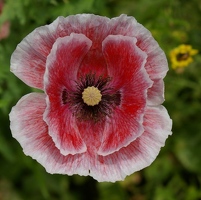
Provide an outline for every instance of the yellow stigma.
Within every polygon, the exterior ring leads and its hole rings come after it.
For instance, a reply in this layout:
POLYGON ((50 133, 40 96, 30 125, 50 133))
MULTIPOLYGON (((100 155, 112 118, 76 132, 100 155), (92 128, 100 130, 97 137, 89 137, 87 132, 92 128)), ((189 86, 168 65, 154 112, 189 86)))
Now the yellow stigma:
POLYGON ((82 98, 84 102, 85 103, 89 106, 91 106, 98 105, 101 100, 102 95, 101 94, 98 88, 97 88, 93 86, 85 88, 83 92, 82 93, 82 98))

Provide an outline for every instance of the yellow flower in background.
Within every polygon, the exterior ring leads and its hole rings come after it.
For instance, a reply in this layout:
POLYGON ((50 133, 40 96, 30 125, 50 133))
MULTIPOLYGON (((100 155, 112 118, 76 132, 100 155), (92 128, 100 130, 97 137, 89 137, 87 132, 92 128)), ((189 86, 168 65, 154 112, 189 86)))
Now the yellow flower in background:
POLYGON ((199 50, 193 49, 191 45, 187 45, 183 44, 181 45, 179 45, 176 49, 175 47, 172 51, 171 49, 170 55, 170 59, 172 64, 172 68, 174 69, 187 67, 192 61, 193 63, 193 58, 191 57, 195 55, 199 52, 197 51, 199 50))

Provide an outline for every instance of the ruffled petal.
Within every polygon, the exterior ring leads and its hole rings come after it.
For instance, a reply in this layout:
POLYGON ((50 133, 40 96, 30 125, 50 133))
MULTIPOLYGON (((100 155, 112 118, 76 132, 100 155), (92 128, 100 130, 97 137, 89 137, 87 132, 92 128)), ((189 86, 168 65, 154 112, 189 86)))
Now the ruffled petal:
POLYGON ((96 48, 102 49, 102 41, 108 36, 108 32, 110 28, 108 24, 110 20, 109 18, 96 15, 92 14, 79 14, 75 15, 71 15, 65 18, 63 17, 59 17, 58 20, 57 34, 61 37, 63 37, 71 34, 72 33, 84 34, 86 37, 93 41, 92 48, 93 49, 98 49, 96 48))
MULTIPOLYGON (((77 33, 83 33, 93 41, 93 45, 92 49, 100 48, 102 41, 109 35, 121 35, 126 36, 133 37, 137 39, 137 46, 143 51, 147 54, 147 61, 145 67, 150 78, 153 82, 153 87, 149 88, 148 97, 148 103, 151 105, 158 105, 164 102, 164 90, 158 79, 163 79, 168 71, 168 65, 166 57, 164 51, 160 47, 149 31, 142 25, 137 22, 135 18, 131 16, 123 15, 111 19, 90 14, 82 14, 69 17, 64 19, 63 27, 65 27, 65 30, 74 31, 77 33), (155 87, 159 89, 157 94, 157 98, 151 94, 153 89, 155 92, 155 87)), ((94 68, 99 72, 100 68, 99 66, 94 68)), ((87 68, 83 67, 83 71, 87 68)))
POLYGON ((166 110, 162 105, 157 107, 151 107, 146 109, 144 120, 144 126, 145 130, 143 134, 138 138, 126 147, 125 147, 114 153, 107 156, 98 156, 95 161, 95 162, 91 167, 90 171, 90 175, 99 181, 107 181, 114 182, 119 180, 123 180, 127 176, 148 166, 154 161, 157 156, 159 152, 161 147, 163 147, 168 136, 171 135, 172 122, 166 110))
POLYGON ((89 175, 100 181, 112 181, 123 180, 126 176, 147 166, 156 158, 167 137, 171 134, 172 123, 166 110, 163 106, 155 106, 162 103, 164 99, 164 92, 163 79, 168 69, 165 55, 151 35, 151 33, 133 18, 125 15, 112 19, 88 14, 82 14, 65 18, 61 17, 57 18, 52 24, 38 28, 28 35, 17 47, 11 58, 11 71, 23 81, 33 87, 44 89, 45 82, 46 102, 44 94, 31 93, 21 98, 10 114, 12 136, 19 141, 26 155, 29 155, 43 165, 49 173, 89 175), (121 102, 104 122, 105 126, 92 128, 90 123, 86 126, 75 121, 72 110, 66 103, 68 93, 75 85, 75 80, 81 75, 95 70, 97 75, 108 75, 115 78, 109 83, 111 87, 121 91, 121 102), (102 51, 102 42, 105 38, 103 45, 103 56, 102 51))
POLYGON ((83 76, 88 73, 95 72, 97 77, 100 76, 107 76, 107 71, 106 64, 103 57, 102 52, 102 41, 103 41, 106 36, 107 38, 109 28, 107 25, 110 20, 109 18, 95 15, 91 14, 78 14, 76 15, 69 16, 66 18, 60 17, 59 20, 59 26, 57 32, 59 35, 63 37, 72 33, 76 33, 83 34, 93 42, 90 50, 87 54, 78 72, 78 77, 83 76))
MULTIPOLYGON (((65 17, 58 17, 52 24, 40 27, 36 29, 31 33, 18 45, 11 58, 11 71, 18 77, 27 84, 33 87, 43 89, 43 77, 45 70, 45 65, 46 59, 53 45, 57 38, 68 36, 72 33, 80 33, 85 35, 94 42, 91 49, 81 68, 80 72, 87 73, 92 70, 97 71, 97 74, 107 75, 105 64, 102 59, 101 48, 102 41, 109 35, 123 35, 137 38, 137 44, 139 48, 146 52, 148 56, 145 67, 150 77, 154 81, 153 85, 153 89, 160 86, 154 86, 159 78, 163 79, 168 70, 167 60, 164 53, 158 45, 148 30, 136 21, 134 17, 129 17, 125 15, 110 19, 106 17, 102 17, 91 14, 80 14, 76 15, 65 17), (89 59, 94 56, 94 59, 89 59)), ((161 89, 157 99, 152 99, 153 96, 148 96, 150 104, 155 105, 161 104, 164 101, 163 96, 163 89, 161 89)), ((152 91, 152 88, 148 89, 152 91)))
POLYGON ((114 34, 112 35, 118 34, 127 36, 134 37, 137 39, 137 46, 143 51, 147 54, 147 61, 145 65, 145 68, 150 77, 150 78, 153 82, 153 87, 149 88, 148 97, 148 101, 150 105, 158 105, 162 103, 163 103, 164 99, 164 89, 163 89, 160 81, 157 80, 162 79, 165 77, 165 76, 168 70, 168 65, 166 57, 164 52, 159 46, 151 34, 150 31, 145 28, 145 27, 138 23, 134 17, 129 17, 126 15, 121 15, 121 16, 114 18, 112 18, 109 24, 110 30, 110 34, 114 34), (154 93, 150 90, 155 90, 155 88, 161 88, 159 89, 157 94, 158 98, 154 98, 156 97, 150 94, 154 93))
POLYGON ((57 37, 56 32, 55 34, 58 24, 58 20, 55 20, 54 22, 49 25, 43 26, 37 28, 23 39, 18 45, 13 53, 11 57, 11 72, 12 72, 19 78, 28 85, 36 88, 43 89, 43 78, 45 70, 45 66, 47 57, 51 50, 52 46, 55 41, 57 37))
POLYGON ((88 161, 85 154, 79 154, 73 155, 63 156, 60 152, 56 147, 52 139, 48 133, 48 127, 43 118, 43 114, 46 107, 45 94, 35 93, 31 93, 21 98, 17 104, 12 110, 10 114, 11 127, 12 135, 21 145, 25 154, 35 159, 44 166, 48 173, 56 173, 72 175, 72 174, 89 175, 89 170, 88 161))
POLYGON ((45 85, 45 89, 47 96, 47 108, 44 115, 44 119, 48 125, 49 129, 49 133, 55 143, 56 147, 61 150, 59 151, 64 155, 81 153, 86 151, 86 146, 81 137, 76 124, 72 109, 70 109, 68 104, 64 101, 68 101, 68 97, 69 93, 75 88, 77 77, 77 72, 80 65, 87 52, 88 52, 91 46, 91 41, 85 36, 81 34, 70 34, 72 35, 61 38, 58 38, 54 44, 50 53, 47 59, 47 66, 44 78, 45 85))
POLYGON ((45 122, 43 121, 41 117, 46 108, 45 97, 47 95, 40 93, 31 93, 22 97, 18 102, 12 109, 9 115, 11 123, 10 124, 11 131, 13 136, 21 145, 26 154, 33 154, 36 152, 41 150, 41 146, 38 143, 39 140, 44 140, 44 144, 46 144, 46 138, 41 136, 43 133, 47 133, 47 126, 45 122), (35 148, 32 148, 32 144, 35 144, 35 148))
POLYGON ((166 139, 171 133, 171 129, 172 123, 166 110, 163 106, 147 108, 144 119, 144 123, 145 131, 142 135, 129 145, 112 154, 105 156, 97 156, 95 152, 89 149, 89 151, 85 153, 73 155, 63 156, 57 148, 48 133, 48 126, 43 120, 43 113, 46 107, 45 96, 44 94, 31 93, 21 98, 17 104, 12 110, 10 114, 11 125, 11 129, 13 137, 16 138, 21 145, 25 154, 30 156, 35 159, 44 166, 48 173, 66 174, 70 175, 77 174, 86 176, 89 175, 101 182, 104 181, 109 181, 113 182, 124 179, 128 175, 145 167, 151 164, 158 154, 166 139))
POLYGON ((164 100, 164 83, 163 79, 155 79, 154 82, 153 87, 152 85, 151 90, 149 87, 147 94, 148 98, 147 96, 147 105, 154 105, 153 102, 156 104, 162 104, 164 100))
POLYGON ((123 36, 108 36, 103 42, 103 51, 108 67, 108 74, 112 79, 109 87, 113 88, 115 90, 120 91, 121 95, 121 102, 120 106, 116 107, 111 116, 108 117, 105 124, 105 129, 103 134, 102 143, 98 152, 98 154, 103 155, 107 155, 112 153, 126 146, 142 134, 144 130, 142 125, 147 95, 147 89, 152 86, 152 81, 150 80, 144 67, 146 60, 146 54, 139 49, 136 45, 136 39, 131 37, 123 36))
POLYGON ((137 39, 137 46, 147 54, 147 62, 145 66, 149 75, 152 80, 160 78, 164 78, 168 70, 167 60, 163 50, 161 49, 156 41, 151 34, 149 30, 148 30, 142 25, 138 23, 134 17, 125 15, 123 14, 118 17, 114 18, 111 19, 110 24, 111 34, 118 34, 127 36, 134 37, 137 39))
POLYGON ((153 86, 148 90, 148 104, 151 106, 159 105, 163 103, 164 101, 164 88, 163 79, 165 76, 168 70, 168 65, 166 57, 164 51, 160 48, 158 44, 152 37, 153 36, 148 37, 146 32, 149 32, 142 26, 141 25, 142 33, 144 30, 145 34, 146 35, 142 35, 138 40, 137 44, 141 49, 147 53, 148 57, 147 56, 147 61, 145 67, 150 77, 153 82, 153 86), (155 92, 157 87, 157 93, 155 92), (155 93, 155 95, 152 94, 155 93))

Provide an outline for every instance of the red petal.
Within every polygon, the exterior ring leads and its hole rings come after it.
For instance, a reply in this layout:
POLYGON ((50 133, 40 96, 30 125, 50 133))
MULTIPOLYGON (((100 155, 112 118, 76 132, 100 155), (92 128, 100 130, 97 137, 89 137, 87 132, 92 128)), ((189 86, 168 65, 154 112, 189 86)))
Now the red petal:
POLYGON ((142 125, 144 113, 145 105, 146 107, 147 89, 152 86, 152 82, 149 78, 144 67, 146 60, 146 54, 139 49, 136 45, 136 40, 133 38, 125 36, 108 36, 103 43, 103 52, 105 56, 106 61, 108 65, 108 73, 112 80, 110 86, 115 89, 120 90, 121 94, 121 105, 115 109, 113 113, 107 120, 105 125, 105 129, 103 135, 102 144, 98 152, 101 155, 107 155, 112 153, 126 146, 142 134, 144 130, 142 125))
POLYGON ((126 36, 135 37, 137 40, 137 46, 143 51, 147 54, 147 61, 145 65, 145 68, 150 77, 150 78, 153 82, 153 87, 149 88, 148 95, 148 100, 150 105, 157 105, 161 104, 164 100, 164 90, 163 85, 159 79, 161 79, 162 80, 165 76, 168 70, 168 65, 166 57, 164 52, 159 46, 151 34, 150 31, 136 21, 135 18, 126 16, 127 15, 121 15, 121 16, 114 18, 112 18, 109 24, 110 29, 111 33, 109 34, 114 35, 118 34, 126 36), (158 92, 153 96, 152 94, 153 94, 156 88, 158 88, 158 92))
POLYGON ((11 125, 10 126, 12 133, 13 137, 16 138, 21 145, 25 152, 26 153, 31 155, 40 152, 41 148, 45 148, 44 147, 40 145, 40 140, 42 140, 46 148, 48 145, 48 140, 45 136, 44 138, 42 134, 47 133, 47 127, 46 123, 42 120, 42 116, 45 110, 46 106, 45 97, 47 95, 40 93, 32 93, 24 96, 19 100, 17 104, 13 107, 9 116, 10 116, 11 125), (35 148, 32 148, 34 143, 35 148))
POLYGON ((30 156, 35 159, 44 166, 49 173, 57 173, 73 175, 72 174, 88 175, 89 171, 89 164, 86 155, 82 154, 63 156, 57 148, 48 133, 48 128, 47 124, 43 120, 43 114, 46 107, 45 94, 33 93, 25 96, 21 98, 17 104, 12 110, 10 114, 11 125, 11 129, 13 137, 16 138, 21 145, 25 154, 30 156))
POLYGON ((37 28, 22 40, 18 45, 11 58, 11 70, 14 74, 28 85, 36 88, 43 89, 43 76, 44 76, 46 60, 48 55, 49 54, 53 44, 56 40, 55 31, 57 28, 57 20, 55 20, 52 24, 45 26, 44 26, 37 28))
POLYGON ((126 15, 122 15, 111 19, 90 14, 82 14, 80 15, 70 16, 66 18, 62 18, 60 21, 60 27, 63 27, 58 30, 58 34, 64 33, 69 34, 72 32, 81 33, 85 35, 93 41, 92 49, 88 55, 89 59, 85 60, 86 64, 81 67, 83 73, 87 73, 87 70, 93 70, 93 66, 96 71, 100 74, 100 69, 105 74, 104 67, 105 63, 101 62, 100 50, 102 42, 108 35, 120 35, 134 37, 137 39, 137 46, 143 51, 147 54, 147 61, 145 65, 145 68, 150 77, 153 82, 153 87, 149 88, 148 96, 148 100, 150 105, 157 105, 161 104, 164 100, 164 91, 163 84, 158 80, 164 78, 168 70, 168 65, 166 57, 163 51, 153 37, 150 32, 145 27, 138 23, 134 17, 130 17, 126 15), (95 56, 92 57, 97 57, 98 64, 93 64, 90 62, 90 54, 95 55, 97 48, 99 53, 99 57, 95 56), (158 89, 154 96, 152 95, 155 91, 156 87, 158 89))
POLYGON ((157 156, 159 152, 161 147, 163 147, 168 136, 171 135, 172 122, 166 110, 162 105, 157 107, 152 107, 148 108, 145 112, 144 123, 144 128, 145 130, 143 134, 130 144, 126 147, 125 147, 114 153, 107 156, 98 156, 95 161, 95 162, 90 171, 91 172, 91 176, 100 181, 107 181, 114 182, 118 180, 123 180, 126 176, 131 174, 144 168, 151 164, 157 156))
POLYGON ((149 75, 151 80, 153 81, 153 85, 148 91, 148 99, 149 105, 158 105, 163 103, 164 99, 164 94, 163 79, 165 76, 168 70, 168 65, 166 57, 164 51, 160 48, 158 44, 154 39, 148 30, 140 24, 135 28, 140 31, 140 35, 136 36, 137 40, 137 44, 139 47, 141 49, 147 53, 148 57, 147 56, 147 61, 145 67, 149 75), (157 87, 157 93, 155 92, 157 87), (152 94, 155 93, 155 95, 152 94))
POLYGON ((79 14, 75 15, 72 15, 65 18, 61 17, 59 17, 59 25, 57 28, 57 35, 59 35, 63 37, 72 33, 78 33, 83 34, 88 38, 93 41, 92 48, 93 49, 100 49, 101 51, 102 42, 105 38, 106 37, 108 36, 110 28, 108 24, 110 20, 109 18, 91 14, 79 14))
MULTIPOLYGON (((43 120, 43 113, 46 107, 45 96, 44 94, 31 93, 21 98, 17 104, 12 110, 10 114, 12 136, 17 139, 21 145, 25 154, 30 156, 35 159, 44 166, 49 173, 56 173, 72 175, 72 174, 89 175, 99 181, 109 181, 113 182, 124 179, 126 175, 129 175, 136 171, 138 171, 151 164, 158 154, 166 139, 171 133, 172 121, 171 121, 167 112, 163 106, 147 108, 145 112, 144 123, 145 132, 127 147, 123 148, 116 152, 107 156, 97 156, 93 149, 89 149, 87 153, 73 155, 63 156, 55 146, 54 143, 48 133, 48 129, 47 125, 43 120)), ((90 130, 88 134, 93 134, 90 130)))
POLYGON ((147 60, 145 67, 150 77, 153 82, 153 86, 148 90, 148 101, 149 105, 158 105, 163 103, 164 99, 164 88, 163 79, 165 76, 168 70, 168 65, 167 60, 165 54, 160 48, 156 42, 157 41, 151 41, 148 37, 146 40, 145 35, 143 39, 143 37, 138 41, 138 45, 143 51, 147 52, 148 57, 147 60))
POLYGON ((83 76, 86 74, 95 72, 97 77, 100 76, 107 76, 107 70, 105 61, 102 54, 102 42, 104 39, 108 34, 109 27, 107 27, 107 25, 110 20, 109 18, 99 16, 91 14, 77 14, 79 15, 70 16, 66 18, 60 18, 60 21, 58 31, 57 29, 58 34, 69 35, 72 33, 79 33, 83 34, 93 42, 90 50, 87 54, 78 72, 78 78, 79 76, 83 76))
POLYGON ((45 90, 48 96, 47 101, 47 108, 45 112, 44 119, 48 125, 49 129, 49 133, 55 143, 56 147, 61 150, 59 151, 64 155, 81 153, 86 151, 86 146, 81 137, 76 125, 72 110, 69 109, 68 104, 64 105, 62 101, 62 93, 65 88, 67 91, 71 91, 75 85, 75 80, 77 80, 77 72, 80 65, 87 52, 88 52, 91 46, 91 41, 85 36, 81 34, 72 34, 69 36, 64 37, 58 39, 54 44, 50 54, 47 59, 47 69, 45 73, 44 79, 45 85, 45 90))

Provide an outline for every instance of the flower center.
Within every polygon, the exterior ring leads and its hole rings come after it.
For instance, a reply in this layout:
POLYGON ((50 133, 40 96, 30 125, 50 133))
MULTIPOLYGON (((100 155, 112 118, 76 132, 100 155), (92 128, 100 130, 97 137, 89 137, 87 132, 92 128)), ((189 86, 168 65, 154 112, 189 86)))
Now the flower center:
POLYGON ((115 108, 121 104, 121 92, 118 90, 116 90, 107 84, 111 81, 111 78, 102 76, 96 77, 95 74, 89 73, 84 76, 80 77, 76 82, 76 86, 74 90, 70 91, 66 88, 64 88, 61 94, 61 101, 64 107, 66 104, 71 109, 74 116, 79 120, 90 121, 95 123, 103 120, 107 116, 111 116, 112 112, 115 108))
POLYGON ((83 92, 82 93, 82 98, 84 102, 85 103, 89 106, 93 106, 98 105, 101 100, 102 96, 100 90, 96 87, 93 86, 85 88, 83 92))
POLYGON ((187 52, 185 53, 180 53, 176 56, 177 60, 178 61, 187 60, 189 56, 189 53, 187 52))

